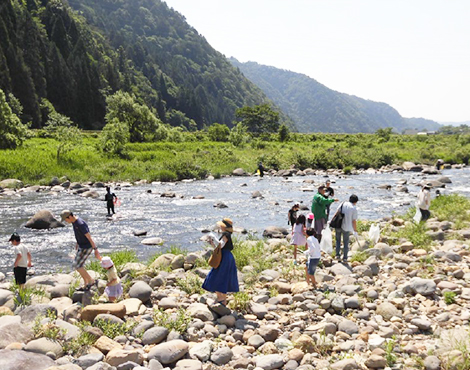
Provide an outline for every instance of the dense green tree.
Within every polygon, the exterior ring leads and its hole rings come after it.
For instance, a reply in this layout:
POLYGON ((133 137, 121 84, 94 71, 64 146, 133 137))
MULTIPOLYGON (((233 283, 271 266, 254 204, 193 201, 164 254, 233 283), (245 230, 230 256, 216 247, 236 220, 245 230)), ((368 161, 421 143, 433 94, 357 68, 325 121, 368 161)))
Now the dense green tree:
POLYGON ((18 117, 12 111, 6 100, 4 92, 0 88, 0 149, 13 149, 22 144, 27 132, 26 126, 23 125, 18 117))
POLYGON ((234 146, 241 147, 248 141, 247 129, 245 125, 240 122, 237 124, 231 129, 229 137, 229 142, 233 144, 234 146))
POLYGON ((257 106, 249 107, 245 107, 237 109, 236 115, 247 128, 248 131, 254 133, 272 133, 277 131, 279 127, 279 113, 272 109, 272 107, 267 104, 263 104, 257 106))
POLYGON ((105 126, 102 131, 100 135, 100 144, 103 151, 108 153, 121 155, 125 153, 125 145, 129 140, 130 135, 128 125, 122 122, 115 118, 109 121, 105 126))
POLYGON ((230 135, 230 130, 226 125, 222 124, 215 123, 209 127, 207 132, 208 132, 209 139, 213 141, 224 142, 228 141, 229 133, 230 135))
POLYGON ((283 142, 288 140, 289 136, 289 131, 288 127, 284 124, 283 124, 281 125, 280 125, 278 133, 279 137, 279 141, 283 142))
POLYGON ((82 142, 82 137, 80 129, 76 126, 70 118, 57 112, 55 110, 50 113, 46 125, 45 130, 58 142, 56 154, 56 158, 58 162, 62 159, 62 155, 71 151, 82 142))
POLYGON ((157 131, 162 123, 151 111, 147 106, 137 103, 134 96, 126 92, 119 91, 105 99, 107 104, 107 109, 106 120, 108 124, 111 122, 124 124, 128 127, 129 135, 129 140, 132 142, 141 142, 153 140, 157 131))

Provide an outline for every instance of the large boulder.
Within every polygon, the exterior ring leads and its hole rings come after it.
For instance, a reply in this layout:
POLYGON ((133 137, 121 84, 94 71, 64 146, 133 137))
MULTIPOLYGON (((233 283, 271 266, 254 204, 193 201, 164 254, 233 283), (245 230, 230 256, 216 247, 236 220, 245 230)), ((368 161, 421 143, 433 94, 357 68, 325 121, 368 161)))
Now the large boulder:
POLYGON ((37 305, 32 305, 27 307, 20 312, 19 315, 20 316, 23 323, 30 323, 34 322, 37 316, 43 316, 45 317, 51 312, 56 315, 57 315, 57 309, 54 307, 48 304, 35 304, 37 305))
POLYGON ((161 364, 165 365, 173 363, 177 361, 185 356, 189 349, 189 345, 186 341, 178 339, 163 343, 157 345, 150 350, 148 354, 148 360, 157 359, 161 364))
POLYGON ((21 324, 21 318, 18 316, 2 316, 0 319, 0 350, 12 343, 26 343, 33 338, 33 334, 30 328, 23 324, 21 324))
POLYGON ((158 237, 149 237, 151 238, 146 238, 141 241, 141 244, 146 245, 161 245, 165 242, 164 241, 162 238, 158 237))
POLYGON ((27 370, 31 369, 38 370, 44 370, 55 365, 55 363, 52 359, 47 356, 40 354, 18 350, 10 350, 2 349, 0 352, 0 369, 5 370, 15 370, 22 369, 27 370))
POLYGON ((39 211, 29 220, 27 222, 25 226, 26 228, 39 229, 49 229, 61 227, 65 226, 63 223, 55 219, 51 212, 44 209, 39 211))
POLYGON ((0 289, 0 307, 3 306, 7 307, 13 310, 15 309, 14 297, 13 293, 9 290, 5 289, 0 289))
POLYGON ((131 361, 139 365, 143 364, 143 355, 141 351, 137 350, 128 350, 115 348, 109 352, 106 356, 106 362, 110 365, 116 367, 129 361, 131 361))
POLYGON ((289 232, 286 228, 275 226, 268 226, 263 232, 263 237, 272 238, 284 238, 287 234, 288 236, 289 232))
POLYGON ((155 259, 149 267, 152 269, 157 269, 169 267, 175 256, 176 255, 168 253, 162 255, 155 259))
POLYGON ((106 304, 89 305, 82 309, 81 316, 81 320, 86 321, 92 322, 97 315, 104 314, 110 314, 123 319, 126 313, 126 308, 123 304, 119 303, 108 303, 106 304))
POLYGON ((234 170, 233 169, 232 174, 234 176, 246 176, 247 174, 245 170, 241 168, 238 168, 234 170))
POLYGON ((144 303, 148 301, 149 301, 151 294, 153 290, 152 289, 146 282, 142 281, 138 281, 130 288, 129 293, 130 298, 135 298, 139 299, 144 303))
POLYGON ((187 314, 203 321, 211 321, 215 319, 213 314, 206 304, 199 303, 192 303, 186 310, 187 314))
POLYGON ((429 279, 424 279, 416 277, 412 279, 411 278, 410 284, 411 290, 416 294, 420 294, 424 296, 428 296, 433 294, 436 290, 436 284, 433 280, 429 279))
POLYGON ((54 353, 57 358, 61 357, 63 354, 63 350, 61 345, 57 342, 53 340, 46 338, 40 338, 31 341, 25 346, 25 351, 43 354, 45 355, 50 352, 54 353))
POLYGON ((0 188, 8 188, 15 189, 22 188, 24 185, 22 181, 15 179, 6 179, 1 181, 0 182, 0 188))

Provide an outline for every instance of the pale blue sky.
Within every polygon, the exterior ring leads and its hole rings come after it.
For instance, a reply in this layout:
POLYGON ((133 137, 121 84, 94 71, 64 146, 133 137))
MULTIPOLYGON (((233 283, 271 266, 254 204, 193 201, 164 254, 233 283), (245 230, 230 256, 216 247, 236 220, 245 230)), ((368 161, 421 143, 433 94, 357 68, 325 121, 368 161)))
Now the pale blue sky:
POLYGON ((470 121, 470 0, 166 0, 167 4, 185 16, 189 24, 205 37, 213 47, 228 57, 232 56, 243 62, 252 61, 305 74, 332 89, 376 101, 381 101, 391 104, 404 117, 422 117, 439 121, 470 121))

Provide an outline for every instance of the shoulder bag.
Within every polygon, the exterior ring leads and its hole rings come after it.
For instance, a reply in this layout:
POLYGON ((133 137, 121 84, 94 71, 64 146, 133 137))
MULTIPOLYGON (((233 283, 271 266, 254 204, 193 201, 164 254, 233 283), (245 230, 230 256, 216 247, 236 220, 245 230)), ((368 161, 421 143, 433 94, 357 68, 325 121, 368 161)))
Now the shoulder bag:
POLYGON ((344 216, 344 215, 342 212, 342 207, 344 203, 344 201, 341 205, 341 206, 337 211, 330 222, 330 227, 337 229, 341 228, 344 216))
POLYGON ((220 241, 213 251, 208 261, 208 264, 215 269, 218 268, 221 262, 222 256, 222 247, 220 241))

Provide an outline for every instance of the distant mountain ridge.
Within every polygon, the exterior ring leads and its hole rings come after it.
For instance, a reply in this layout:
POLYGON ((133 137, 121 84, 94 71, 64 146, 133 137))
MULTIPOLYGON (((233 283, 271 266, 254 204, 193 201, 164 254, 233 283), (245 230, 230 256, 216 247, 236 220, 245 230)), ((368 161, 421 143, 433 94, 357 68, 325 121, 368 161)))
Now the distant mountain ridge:
POLYGON ((351 133, 359 132, 370 133, 380 128, 392 127, 396 131, 401 133, 405 129, 411 128, 433 130, 437 130, 440 126, 437 122, 421 119, 405 119, 392 107, 385 103, 371 101, 332 90, 306 75, 259 64, 255 62, 241 63, 234 58, 230 58, 231 63, 240 69, 243 74, 261 88, 269 98, 273 100, 286 114, 294 120, 299 132, 312 132, 351 133))

